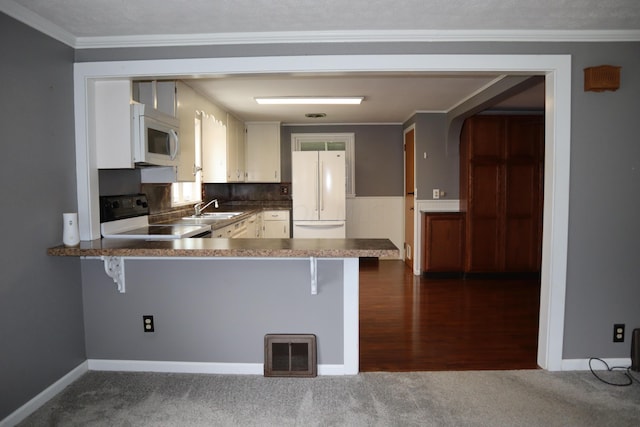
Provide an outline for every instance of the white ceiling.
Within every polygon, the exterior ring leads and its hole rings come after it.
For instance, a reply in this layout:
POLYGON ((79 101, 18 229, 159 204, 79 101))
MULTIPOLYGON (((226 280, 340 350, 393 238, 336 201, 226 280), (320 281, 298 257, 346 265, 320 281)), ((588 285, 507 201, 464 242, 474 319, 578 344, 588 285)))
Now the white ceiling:
MULTIPOLYGON (((199 44, 232 44, 405 41, 503 41, 507 40, 546 41, 640 40, 640 0, 441 0, 253 0, 119 0, 2 0, 1 11, 75 48, 194 45, 199 44)), ((244 120, 278 120, 288 123, 400 123, 417 111, 448 111, 501 76, 497 75, 351 75, 344 76, 259 76, 225 77, 189 82, 196 88, 244 120), (362 106, 295 108, 257 105, 252 98, 259 96, 282 96, 286 95, 307 96, 338 95, 365 96, 362 106), (326 119, 305 119, 304 113, 327 112, 326 119)), ((541 108, 544 103, 544 85, 540 84, 524 93, 500 104, 498 108, 512 109, 541 108)))
MULTIPOLYGON (((500 79, 499 75, 471 75, 453 74, 449 75, 417 74, 354 74, 344 75, 290 76, 284 75, 262 76, 242 76, 192 80, 186 83, 244 121, 279 121, 290 124, 353 123, 403 123, 416 112, 445 112, 451 110, 470 96, 481 91, 500 79), (322 105, 298 106, 258 105, 253 98, 267 96, 365 96, 361 105, 326 106, 322 105), (306 118, 305 113, 326 113, 324 118, 306 118)), ((498 109, 544 109, 544 84, 542 83, 516 97, 497 105, 498 109)))
POLYGON ((76 37, 135 36, 165 34, 199 34, 330 31, 460 30, 585 31, 640 30, 640 3, 636 0, 354 0, 192 0, 185 1, 173 0, 3 0, 3 9, 16 13, 19 8, 39 16, 76 37))

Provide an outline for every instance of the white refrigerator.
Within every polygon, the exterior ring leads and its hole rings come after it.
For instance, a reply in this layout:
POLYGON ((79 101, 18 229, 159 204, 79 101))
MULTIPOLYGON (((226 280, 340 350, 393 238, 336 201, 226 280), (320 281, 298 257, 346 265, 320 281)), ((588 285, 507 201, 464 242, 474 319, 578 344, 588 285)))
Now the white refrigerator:
POLYGON ((346 184, 345 151, 293 151, 292 156, 292 170, 293 238, 345 238, 346 184))

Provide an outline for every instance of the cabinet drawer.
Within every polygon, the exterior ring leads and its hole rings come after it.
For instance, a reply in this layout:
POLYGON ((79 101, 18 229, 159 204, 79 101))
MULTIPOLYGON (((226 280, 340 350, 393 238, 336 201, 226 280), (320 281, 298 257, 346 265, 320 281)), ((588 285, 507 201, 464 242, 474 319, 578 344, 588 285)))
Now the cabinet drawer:
POLYGON ((263 214, 263 220, 265 221, 280 220, 288 220, 289 218, 289 211, 285 210, 279 210, 275 211, 264 211, 263 214))

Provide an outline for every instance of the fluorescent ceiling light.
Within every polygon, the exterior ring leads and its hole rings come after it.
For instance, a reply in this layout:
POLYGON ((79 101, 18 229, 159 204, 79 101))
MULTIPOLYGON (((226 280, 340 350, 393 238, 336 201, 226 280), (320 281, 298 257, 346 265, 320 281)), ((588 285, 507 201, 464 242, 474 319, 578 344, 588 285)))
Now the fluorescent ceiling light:
POLYGON ((340 104, 349 104, 353 105, 361 103, 364 97, 360 96, 358 97, 260 97, 255 99, 258 104, 294 105, 308 105, 312 104, 316 105, 323 104, 321 105, 340 104))

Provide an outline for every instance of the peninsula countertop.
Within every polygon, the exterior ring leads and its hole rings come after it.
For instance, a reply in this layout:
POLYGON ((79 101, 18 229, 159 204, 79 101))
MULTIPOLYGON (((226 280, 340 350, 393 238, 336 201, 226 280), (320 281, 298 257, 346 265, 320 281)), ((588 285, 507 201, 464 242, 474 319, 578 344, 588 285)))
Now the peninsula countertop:
POLYGON ((308 239, 292 238, 288 239, 270 238, 246 238, 238 239, 216 238, 188 238, 168 241, 123 240, 117 239, 99 239, 88 241, 81 241, 79 245, 74 247, 58 246, 49 248, 47 252, 49 256, 95 257, 105 256, 114 257, 244 257, 287 257, 348 258, 371 257, 399 257, 399 249, 388 239, 308 239))

